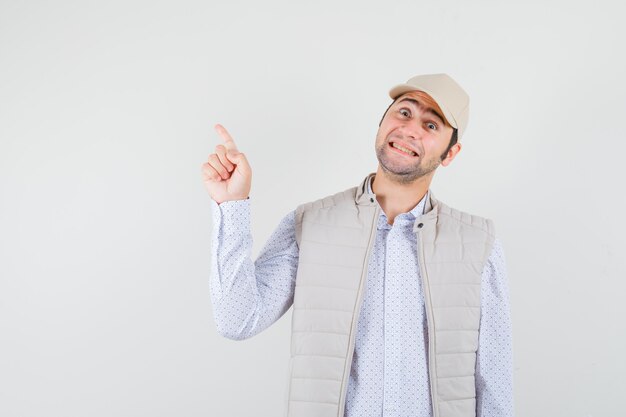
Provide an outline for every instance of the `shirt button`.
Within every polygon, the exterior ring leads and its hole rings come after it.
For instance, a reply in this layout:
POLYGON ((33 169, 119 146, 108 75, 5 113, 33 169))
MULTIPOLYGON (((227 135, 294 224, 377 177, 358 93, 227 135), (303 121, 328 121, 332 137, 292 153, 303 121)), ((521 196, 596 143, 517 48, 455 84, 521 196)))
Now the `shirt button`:
POLYGON ((370 198, 370 202, 374 202, 374 198, 370 198))
POLYGON ((423 227, 423 223, 419 223, 417 226, 418 228, 422 228, 423 227))

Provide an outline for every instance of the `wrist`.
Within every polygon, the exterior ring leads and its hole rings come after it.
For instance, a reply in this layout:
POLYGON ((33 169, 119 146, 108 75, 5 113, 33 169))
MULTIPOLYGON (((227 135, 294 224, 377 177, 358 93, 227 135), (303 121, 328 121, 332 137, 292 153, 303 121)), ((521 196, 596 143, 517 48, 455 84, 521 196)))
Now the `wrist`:
POLYGON ((219 205, 223 203, 229 202, 232 201, 244 201, 250 199, 249 195, 245 197, 241 197, 237 198, 237 197, 224 200, 220 201, 214 199, 215 202, 219 205))

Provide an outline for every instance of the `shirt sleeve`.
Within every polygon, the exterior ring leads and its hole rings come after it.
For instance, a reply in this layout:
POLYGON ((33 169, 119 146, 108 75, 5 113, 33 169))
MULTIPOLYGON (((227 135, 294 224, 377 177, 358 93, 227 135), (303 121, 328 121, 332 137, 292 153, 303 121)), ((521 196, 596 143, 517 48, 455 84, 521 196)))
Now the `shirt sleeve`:
POLYGON ((513 388, 512 330, 511 323, 509 292, 504 253, 501 243, 496 237, 492 251, 482 274, 481 297, 481 312, 479 342, 477 354, 476 373, 477 417, 514 417, 513 388))
POLYGON ((211 240, 211 278, 210 287, 214 318, 218 332, 223 336, 235 340, 241 340, 254 336, 278 320, 292 306, 299 252, 295 237, 295 211, 290 212, 283 218, 266 243, 255 261, 251 259, 252 244, 250 206, 250 199, 227 201, 219 204, 211 199, 213 226, 211 240))

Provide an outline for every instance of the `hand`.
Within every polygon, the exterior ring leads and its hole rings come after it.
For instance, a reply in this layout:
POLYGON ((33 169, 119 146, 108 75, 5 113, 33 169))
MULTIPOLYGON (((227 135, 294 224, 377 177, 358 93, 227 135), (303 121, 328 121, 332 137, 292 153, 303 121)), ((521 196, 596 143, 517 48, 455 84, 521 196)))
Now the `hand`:
POLYGON ((234 141, 225 128, 218 123, 215 127, 217 133, 221 136, 223 143, 215 146, 215 153, 209 155, 208 162, 202 163, 202 177, 208 192, 212 199, 219 203, 232 200, 240 200, 248 198, 251 187, 251 179, 252 175, 251 168, 244 154, 238 151, 234 141))

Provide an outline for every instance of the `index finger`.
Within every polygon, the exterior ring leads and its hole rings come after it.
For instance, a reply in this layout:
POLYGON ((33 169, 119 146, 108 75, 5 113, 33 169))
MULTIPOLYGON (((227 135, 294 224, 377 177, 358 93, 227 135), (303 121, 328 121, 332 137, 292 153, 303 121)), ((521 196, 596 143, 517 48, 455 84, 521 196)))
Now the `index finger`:
POLYGON ((229 150, 238 150, 236 145, 233 139, 226 129, 220 124, 216 124, 215 129, 217 132, 222 138, 224 142, 224 146, 229 150))

